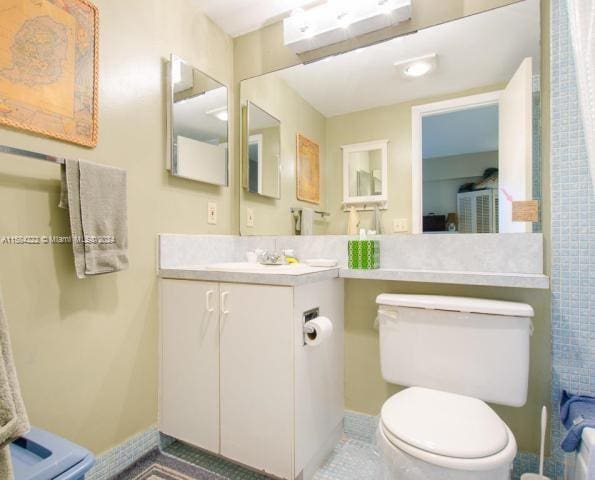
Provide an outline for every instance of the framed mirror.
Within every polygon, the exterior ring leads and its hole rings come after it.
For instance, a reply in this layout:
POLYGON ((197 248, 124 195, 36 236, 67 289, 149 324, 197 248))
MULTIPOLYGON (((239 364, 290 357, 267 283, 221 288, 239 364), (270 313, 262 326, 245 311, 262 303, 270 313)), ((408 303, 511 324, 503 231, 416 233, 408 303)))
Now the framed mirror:
POLYGON ((229 133, 228 88, 204 73, 172 54, 170 59, 168 71, 168 126, 169 154, 168 165, 171 170, 172 175, 211 184, 222 186, 228 186, 228 145, 229 133))
POLYGON ((281 145, 281 122, 269 113, 249 100, 244 108, 243 116, 244 120, 242 155, 244 168, 244 187, 248 192, 275 199, 280 199, 280 180, 281 176, 280 167, 281 145))
POLYGON ((388 177, 388 140, 381 140, 342 146, 343 156, 343 203, 345 208, 352 205, 362 207, 372 204, 385 208, 388 197, 387 181, 388 177))

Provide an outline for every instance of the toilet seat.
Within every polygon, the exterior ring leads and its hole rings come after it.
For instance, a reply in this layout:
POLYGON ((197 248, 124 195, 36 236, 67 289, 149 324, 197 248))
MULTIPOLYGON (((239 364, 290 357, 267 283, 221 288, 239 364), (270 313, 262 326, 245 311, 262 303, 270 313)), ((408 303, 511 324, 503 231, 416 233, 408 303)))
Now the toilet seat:
POLYGON ((381 411, 380 432, 388 443, 414 457, 434 465, 460 470, 480 471, 493 469, 512 463, 517 449, 515 440, 511 431, 489 406, 480 400, 470 397, 418 387, 411 387, 398 393, 385 402, 381 411))

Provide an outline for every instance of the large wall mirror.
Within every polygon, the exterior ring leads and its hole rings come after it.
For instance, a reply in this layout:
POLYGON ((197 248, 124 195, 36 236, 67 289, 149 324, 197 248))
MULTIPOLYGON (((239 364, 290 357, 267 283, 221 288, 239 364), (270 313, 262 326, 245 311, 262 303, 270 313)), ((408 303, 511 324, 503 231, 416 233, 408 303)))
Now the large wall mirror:
POLYGON ((228 125, 229 121, 228 104, 228 88, 174 55, 170 59, 168 73, 168 124, 169 152, 168 165, 173 175, 206 183, 224 186, 228 185, 228 125))
POLYGON ((361 228, 375 230, 380 222, 381 233, 497 233, 542 231, 539 219, 541 184, 540 0, 526 0, 418 31, 408 35, 305 65, 300 65, 243 81, 241 85, 242 102, 251 101, 280 120, 283 126, 281 134, 281 196, 274 201, 241 194, 241 233, 248 234, 295 235, 293 214, 300 209, 311 209, 306 218, 313 220, 313 234, 346 234, 352 207, 356 209, 361 228), (319 147, 320 201, 312 205, 302 202, 296 192, 297 135, 303 135, 319 147), (360 146, 385 145, 386 153, 380 148, 356 149, 360 146))

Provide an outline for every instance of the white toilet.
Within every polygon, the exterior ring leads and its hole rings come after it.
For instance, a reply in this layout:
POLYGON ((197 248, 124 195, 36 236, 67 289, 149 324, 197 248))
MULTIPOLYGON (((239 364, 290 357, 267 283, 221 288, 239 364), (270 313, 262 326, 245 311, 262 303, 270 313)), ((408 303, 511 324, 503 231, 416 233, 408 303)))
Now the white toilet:
POLYGON ((510 429, 484 401, 518 407, 525 404, 527 396, 529 361, 529 341, 532 329, 531 318, 535 315, 531 306, 518 303, 468 298, 416 295, 384 294, 378 296, 381 369, 383 377, 388 382, 409 387, 388 399, 382 408, 378 432, 379 447, 383 454, 387 478, 410 480, 510 480, 513 461, 517 451, 516 441, 510 429))

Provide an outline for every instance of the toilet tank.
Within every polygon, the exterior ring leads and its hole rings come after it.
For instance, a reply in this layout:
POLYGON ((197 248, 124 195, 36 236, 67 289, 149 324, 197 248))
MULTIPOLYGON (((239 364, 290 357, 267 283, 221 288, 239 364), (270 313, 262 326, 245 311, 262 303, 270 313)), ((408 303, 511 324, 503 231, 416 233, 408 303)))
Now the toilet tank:
POLYGON ((382 375, 387 382, 405 386, 420 386, 475 397, 491 403, 520 407, 526 403, 527 398, 529 363, 529 343, 532 327, 533 308, 528 304, 470 298, 420 295, 383 294, 377 296, 380 344, 380 355, 382 375))

